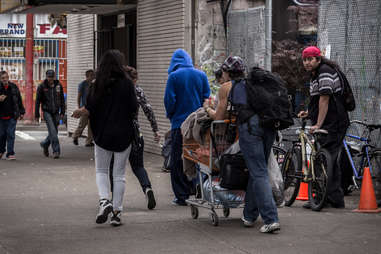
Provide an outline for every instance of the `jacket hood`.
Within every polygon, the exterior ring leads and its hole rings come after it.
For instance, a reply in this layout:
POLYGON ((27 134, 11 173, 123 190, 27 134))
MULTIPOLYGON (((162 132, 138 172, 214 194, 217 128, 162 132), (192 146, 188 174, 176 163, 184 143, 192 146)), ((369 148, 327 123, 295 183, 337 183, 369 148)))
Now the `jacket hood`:
POLYGON ((173 54, 171 60, 170 65, 168 69, 168 74, 177 70, 178 68, 183 67, 193 67, 193 63, 191 58, 187 52, 185 50, 181 49, 177 49, 173 54))

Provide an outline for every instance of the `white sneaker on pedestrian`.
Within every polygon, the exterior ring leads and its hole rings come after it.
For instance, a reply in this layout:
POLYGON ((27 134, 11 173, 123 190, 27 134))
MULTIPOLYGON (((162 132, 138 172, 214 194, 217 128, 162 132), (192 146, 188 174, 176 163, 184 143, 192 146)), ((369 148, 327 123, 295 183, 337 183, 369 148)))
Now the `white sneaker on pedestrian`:
POLYGON ((106 222, 108 218, 108 215, 113 211, 113 207, 111 202, 110 201, 106 199, 103 199, 99 201, 99 211, 96 217, 96 223, 98 224, 102 224, 106 222))
POLYGON ((244 218, 244 216, 242 216, 241 219, 242 220, 245 227, 253 227, 255 223, 255 221, 250 221, 244 218))
POLYGON ((280 230, 280 224, 278 222, 274 222, 270 224, 266 224, 261 227, 260 230, 261 233, 273 233, 280 230))
POLYGON ((112 215, 110 221, 110 225, 115 226, 120 226, 122 224, 121 219, 121 211, 116 211, 112 212, 112 215))

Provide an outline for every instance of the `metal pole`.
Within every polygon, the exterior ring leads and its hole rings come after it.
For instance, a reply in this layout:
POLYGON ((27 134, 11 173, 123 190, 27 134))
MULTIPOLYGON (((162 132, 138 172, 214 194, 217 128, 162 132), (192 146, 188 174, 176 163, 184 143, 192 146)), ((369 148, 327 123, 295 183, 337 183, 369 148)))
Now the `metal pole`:
POLYGON ((25 50, 26 64, 26 78, 25 101, 25 106, 26 112, 24 117, 26 121, 26 123, 30 123, 34 120, 33 115, 33 43, 34 37, 33 39, 34 33, 34 18, 33 14, 27 14, 26 29, 26 46, 25 50))
POLYGON ((265 69, 269 71, 271 71, 272 59, 272 13, 272 0, 266 0, 265 7, 265 51, 266 49, 265 57, 265 69))

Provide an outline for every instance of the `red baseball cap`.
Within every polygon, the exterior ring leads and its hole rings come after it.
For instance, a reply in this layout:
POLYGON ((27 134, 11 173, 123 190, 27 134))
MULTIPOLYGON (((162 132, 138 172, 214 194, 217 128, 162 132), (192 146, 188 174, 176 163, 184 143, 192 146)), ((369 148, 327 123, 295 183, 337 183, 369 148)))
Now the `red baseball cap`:
POLYGON ((319 48, 315 46, 310 46, 306 48, 305 48, 302 53, 302 58, 313 57, 321 56, 321 52, 319 48))

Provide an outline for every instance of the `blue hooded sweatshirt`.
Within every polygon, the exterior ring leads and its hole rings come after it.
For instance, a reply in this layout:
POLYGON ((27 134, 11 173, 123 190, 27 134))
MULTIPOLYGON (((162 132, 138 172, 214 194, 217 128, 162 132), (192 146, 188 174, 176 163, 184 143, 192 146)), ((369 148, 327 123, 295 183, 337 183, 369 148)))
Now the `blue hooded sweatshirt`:
POLYGON ((204 99, 209 98, 210 93, 210 89, 207 77, 205 73, 194 68, 191 57, 189 56, 187 52, 182 49, 177 49, 173 54, 168 71, 169 76, 167 82, 164 99, 167 117, 171 120, 171 129, 175 129, 180 128, 185 119, 193 112, 202 107, 204 99))

